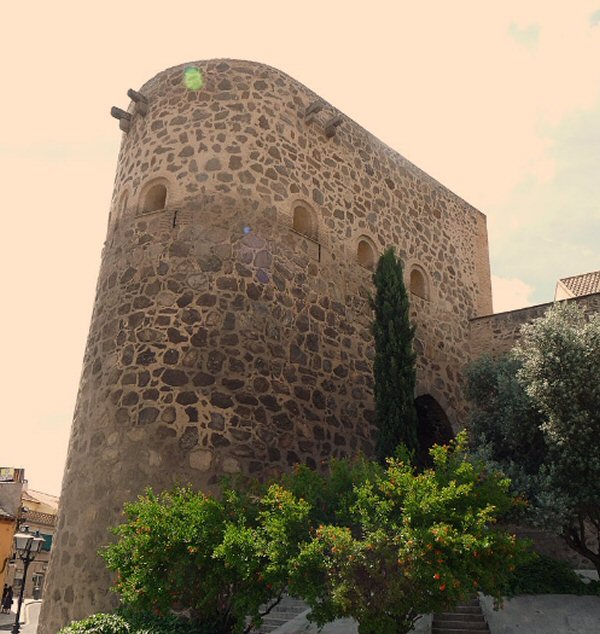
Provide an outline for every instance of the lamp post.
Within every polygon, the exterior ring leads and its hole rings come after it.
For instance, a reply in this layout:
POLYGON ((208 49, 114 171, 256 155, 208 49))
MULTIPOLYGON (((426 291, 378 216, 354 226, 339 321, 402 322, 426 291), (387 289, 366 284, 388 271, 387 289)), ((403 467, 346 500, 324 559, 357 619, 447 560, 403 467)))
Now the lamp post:
POLYGON ((14 536, 14 544, 16 553, 24 563, 24 569, 22 582, 19 595, 17 612, 15 622, 12 630, 12 634, 19 634, 20 628, 20 615, 29 564, 34 560, 36 556, 40 551, 45 540, 39 536, 39 530, 34 534, 30 532, 26 525, 23 531, 17 532, 14 536))

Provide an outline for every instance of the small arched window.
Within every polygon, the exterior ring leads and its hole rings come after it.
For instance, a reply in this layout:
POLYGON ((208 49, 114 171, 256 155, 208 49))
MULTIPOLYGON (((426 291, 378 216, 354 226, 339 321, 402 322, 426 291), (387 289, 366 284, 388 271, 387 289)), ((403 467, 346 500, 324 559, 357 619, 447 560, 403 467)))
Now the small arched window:
POLYGON ((409 285, 410 291, 414 294, 424 299, 429 300, 429 291, 426 277, 423 271, 416 267, 411 270, 409 285))
POLYGON ((166 186, 160 182, 151 186, 146 192, 143 200, 142 211, 145 212, 150 212, 164 209, 166 208, 167 192, 166 186))
POLYGON ((357 248, 357 260, 360 265, 365 268, 369 270, 374 270, 375 266, 376 255, 374 247, 370 243, 370 242, 363 238, 359 240, 357 248))
POLYGON ((128 202, 128 192, 124 191, 121 196, 120 198, 118 207, 117 212, 117 217, 123 217, 127 208, 128 202))
POLYGON ((310 238, 315 241, 317 241, 317 223, 314 211, 304 204, 298 204, 294 206, 293 213, 293 230, 310 238))

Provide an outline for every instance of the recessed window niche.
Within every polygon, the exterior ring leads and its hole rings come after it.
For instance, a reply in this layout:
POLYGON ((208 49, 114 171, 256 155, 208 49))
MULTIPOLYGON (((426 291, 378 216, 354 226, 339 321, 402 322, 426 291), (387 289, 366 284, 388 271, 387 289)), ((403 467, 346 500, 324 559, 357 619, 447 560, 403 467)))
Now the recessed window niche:
POLYGON ((409 288, 412 293, 426 300, 429 300, 429 291, 427 279, 424 272, 419 267, 413 267, 410 274, 409 288))
POLYGON ((318 235, 316 217, 314 211, 306 205, 302 203, 299 203, 294 206, 293 213, 293 222, 292 227, 294 231, 306 236, 315 241, 317 241, 318 235))
POLYGON ((166 208, 167 194, 167 187, 162 183, 156 183, 147 189, 143 197, 141 211, 145 213, 164 209, 166 208))
POLYGON ((122 217, 124 215, 127 208, 128 202, 128 192, 124 191, 121 196, 119 202, 117 211, 117 215, 118 217, 122 217))
POLYGON ((363 267, 369 270, 374 270, 376 261, 376 253, 372 244, 366 238, 362 238, 358 241, 357 250, 357 262, 363 267))

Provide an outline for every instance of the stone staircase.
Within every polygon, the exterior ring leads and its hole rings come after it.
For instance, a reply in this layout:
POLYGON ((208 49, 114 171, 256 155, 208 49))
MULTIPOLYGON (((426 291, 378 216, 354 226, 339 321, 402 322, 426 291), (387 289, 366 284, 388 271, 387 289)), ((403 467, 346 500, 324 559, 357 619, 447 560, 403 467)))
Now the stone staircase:
POLYGON ((453 612, 445 612, 434 615, 432 625, 432 634, 489 634, 490 631, 484 618, 479 600, 476 596, 470 602, 457 606, 453 612))
POLYGON ((303 601, 286 596, 284 596, 281 602, 264 617, 262 625, 260 629, 252 631, 252 634, 269 634, 278 628, 302 613, 308 610, 308 606, 303 601))

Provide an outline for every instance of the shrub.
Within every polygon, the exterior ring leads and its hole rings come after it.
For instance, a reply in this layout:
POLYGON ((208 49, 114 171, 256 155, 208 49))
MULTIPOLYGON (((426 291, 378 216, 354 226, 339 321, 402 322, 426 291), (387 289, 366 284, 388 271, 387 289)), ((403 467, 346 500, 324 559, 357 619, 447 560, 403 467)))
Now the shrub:
POLYGON ((499 598, 506 592, 508 569, 520 561, 521 549, 514 537, 492 525, 511 505, 507 480, 466 455, 464 433, 450 446, 431 450, 435 467, 418 474, 408 458, 389 459, 387 469, 363 459, 333 461, 328 476, 300 467, 283 479, 283 484, 255 485, 249 489, 225 488, 219 500, 183 487, 156 495, 150 491, 125 508, 127 521, 114 530, 120 540, 102 553, 109 567, 118 573, 116 590, 137 621, 127 617, 128 632, 137 633, 143 615, 156 614, 163 618, 184 610, 193 634, 241 634, 260 624, 262 616, 278 603, 284 592, 305 599, 312 609, 311 618, 321 625, 338 617, 352 616, 359 622, 361 634, 402 634, 410 630, 418 614, 448 608, 478 589, 499 598))
POLYGON ((596 595, 600 594, 600 586, 598 582, 585 583, 579 576, 567 563, 555 560, 549 557, 535 553, 529 560, 517 566, 509 582, 509 592, 514 595, 525 594, 566 594, 585 595, 589 594, 596 595))
POLYGON ((133 634, 133 631, 126 619, 116 614, 112 614, 98 613, 79 621, 73 622, 68 626, 61 629, 58 634, 133 634))
POLYGON ((198 630, 192 627, 188 621, 173 615, 162 617, 152 614, 122 610, 117 614, 98 613, 82 620, 75 622, 60 630, 58 634, 200 634, 198 630))
POLYGON ((450 608, 479 589, 499 599, 507 592, 510 569, 523 559, 522 547, 513 536, 492 526, 497 518, 511 505, 507 480, 468 459, 464 449, 465 435, 461 434, 450 448, 436 447, 432 451, 435 468, 417 475, 408 461, 390 459, 386 470, 354 486, 355 502, 351 508, 352 520, 348 525, 323 524, 317 528, 312 539, 303 544, 299 555, 290 565, 290 592, 305 599, 312 609, 310 618, 320 625, 339 617, 352 617, 358 621, 360 634, 403 634, 410 631, 419 614, 450 608))
POLYGON ((110 569, 117 572, 116 591, 120 594, 122 602, 135 612, 167 615, 174 611, 186 610, 191 624, 202 634, 228 634, 248 631, 281 600, 287 583, 288 561, 298 552, 299 544, 309 537, 308 504, 277 485, 271 485, 260 497, 226 488, 220 500, 186 488, 179 488, 156 495, 149 491, 135 502, 125 506, 127 521, 113 530, 120 539, 101 553, 110 569))
POLYGON ((528 498, 528 520, 536 526, 558 533, 571 548, 591 562, 600 574, 600 551, 596 537, 600 532, 600 454, 598 447, 600 428, 600 315, 586 315, 575 304, 561 303, 554 306, 542 317, 522 327, 520 341, 505 359, 482 359, 468 373, 468 394, 473 402, 470 424, 475 444, 485 443, 484 451, 512 478, 514 490, 528 498))
POLYGON ((332 459, 328 462, 326 473, 320 473, 304 465, 297 464, 291 473, 283 475, 281 481, 283 486, 297 497, 305 500, 309 505, 311 522, 314 527, 324 523, 349 526, 353 522, 351 509, 357 500, 356 493, 357 487, 368 481, 372 481, 383 474, 384 468, 376 462, 368 460, 360 455, 353 458, 332 459))

